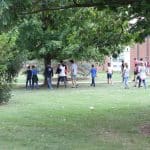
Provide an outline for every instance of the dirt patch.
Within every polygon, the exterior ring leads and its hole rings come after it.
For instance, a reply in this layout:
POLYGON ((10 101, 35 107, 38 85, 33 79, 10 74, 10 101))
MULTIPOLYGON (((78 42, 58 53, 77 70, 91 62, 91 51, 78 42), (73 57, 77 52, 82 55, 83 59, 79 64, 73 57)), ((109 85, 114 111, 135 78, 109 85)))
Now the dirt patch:
POLYGON ((141 133, 146 136, 150 136, 150 123, 142 125, 140 127, 140 133, 141 133))

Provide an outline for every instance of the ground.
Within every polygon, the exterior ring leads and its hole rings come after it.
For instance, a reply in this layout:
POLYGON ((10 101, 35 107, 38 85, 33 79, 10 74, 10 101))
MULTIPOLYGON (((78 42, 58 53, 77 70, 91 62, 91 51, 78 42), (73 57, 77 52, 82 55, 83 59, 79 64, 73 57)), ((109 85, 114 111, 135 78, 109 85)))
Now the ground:
POLYGON ((140 89, 132 87, 128 90, 125 90, 120 83, 116 83, 113 85, 109 85, 100 83, 95 87, 89 87, 88 84, 81 84, 78 89, 66 88, 68 89, 62 88, 50 90, 42 88, 38 90, 26 90, 23 88, 18 87, 12 90, 13 96, 9 103, 0 106, 0 149, 5 150, 79 150, 149 150, 150 144, 149 128, 150 122, 150 88, 146 89, 142 88, 140 89))

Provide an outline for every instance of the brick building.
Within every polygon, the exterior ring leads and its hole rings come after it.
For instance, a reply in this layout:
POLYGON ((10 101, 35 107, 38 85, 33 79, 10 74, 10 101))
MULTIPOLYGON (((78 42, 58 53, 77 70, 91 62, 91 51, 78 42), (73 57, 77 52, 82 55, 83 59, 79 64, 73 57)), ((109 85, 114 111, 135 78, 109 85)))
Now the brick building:
POLYGON ((142 44, 138 43, 136 44, 130 48, 130 66, 132 70, 134 66, 134 58, 137 58, 139 60, 141 58, 143 58, 143 60, 148 61, 150 62, 150 36, 146 38, 145 41, 146 42, 140 43, 142 44))
POLYGON ((143 58, 144 61, 150 62, 150 36, 148 37, 147 37, 143 43, 139 43, 135 44, 134 45, 129 47, 128 45, 124 50, 119 56, 120 57, 113 59, 115 58, 107 57, 105 61, 105 66, 107 66, 107 62, 111 62, 111 63, 113 67, 114 71, 120 71, 121 67, 121 61, 124 60, 124 62, 128 63, 130 69, 133 70, 134 68, 134 58, 137 58, 139 60, 141 58, 143 58))

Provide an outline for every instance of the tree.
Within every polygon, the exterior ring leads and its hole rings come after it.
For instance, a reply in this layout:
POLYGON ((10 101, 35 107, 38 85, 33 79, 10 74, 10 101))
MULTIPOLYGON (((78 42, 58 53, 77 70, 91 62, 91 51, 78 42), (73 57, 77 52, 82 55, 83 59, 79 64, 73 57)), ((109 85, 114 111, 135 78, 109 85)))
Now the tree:
POLYGON ((57 10, 61 10, 73 8, 93 7, 99 10, 102 10, 107 8, 111 9, 115 11, 119 8, 125 8, 130 20, 131 20, 136 17, 137 21, 136 23, 132 25, 131 32, 139 32, 139 36, 136 40, 144 39, 144 37, 150 34, 149 28, 150 20, 150 4, 149 0, 117 0, 119 1, 113 0, 52 0, 54 1, 48 0, 23 0, 25 1, 19 0, 2 0, 1 3, 1 11, 0 24, 1 30, 7 29, 15 24, 16 24, 16 20, 18 21, 23 18, 30 14, 36 14, 42 12, 47 12, 57 10))
POLYGON ((22 60, 23 55, 19 52, 15 46, 15 41, 17 36, 17 32, 13 31, 12 31, 8 33, 4 33, 0 35, 0 103, 9 101, 10 95, 10 83, 14 78, 17 74, 21 66, 22 60))
POLYGON ((60 12, 56 11, 55 13, 46 13, 43 20, 43 13, 41 19, 41 15, 36 16, 24 21, 19 27, 19 34, 17 42, 19 48, 20 46, 22 50, 25 49, 29 50, 30 56, 38 58, 41 57, 45 59, 45 66, 52 59, 60 59, 73 57, 77 59, 97 59, 101 58, 105 55, 108 55, 114 53, 119 53, 123 45, 127 44, 133 37, 127 31, 129 27, 128 22, 124 19, 125 15, 122 10, 122 17, 118 18, 118 12, 113 12, 108 9, 104 11, 98 11, 95 9, 89 8, 84 9, 74 10, 64 10, 60 12))

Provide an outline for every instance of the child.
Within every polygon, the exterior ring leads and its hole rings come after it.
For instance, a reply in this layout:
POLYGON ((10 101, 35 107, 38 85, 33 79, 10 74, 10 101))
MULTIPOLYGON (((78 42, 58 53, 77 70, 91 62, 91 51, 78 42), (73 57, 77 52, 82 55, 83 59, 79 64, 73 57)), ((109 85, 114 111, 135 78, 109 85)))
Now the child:
POLYGON ((107 74, 107 82, 108 84, 112 84, 112 78, 113 70, 111 66, 111 63, 108 63, 107 72, 106 70, 107 74))
POLYGON ((95 79, 97 72, 97 71, 93 64, 92 63, 92 67, 90 71, 91 76, 92 80, 91 86, 94 86, 95 88, 95 79))
POLYGON ((128 84, 129 76, 129 71, 128 64, 126 62, 125 65, 123 72, 124 84, 125 89, 128 89, 129 88, 128 84))

